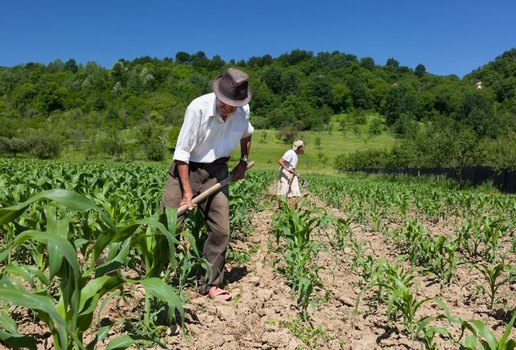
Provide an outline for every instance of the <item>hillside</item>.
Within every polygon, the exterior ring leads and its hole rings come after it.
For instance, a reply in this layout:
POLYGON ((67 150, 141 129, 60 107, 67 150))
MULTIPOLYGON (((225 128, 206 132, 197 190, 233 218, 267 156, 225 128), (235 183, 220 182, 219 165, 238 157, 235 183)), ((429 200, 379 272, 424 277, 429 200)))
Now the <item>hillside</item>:
MULTIPOLYGON (((195 97, 211 90, 211 80, 230 66, 237 66, 249 72, 253 97, 251 108, 253 125, 260 130, 279 130, 290 143, 289 136, 305 132, 306 138, 315 140, 318 136, 310 136, 317 131, 332 135, 339 131, 357 138, 346 136, 350 147, 324 149, 333 159, 340 153, 373 148, 392 147, 394 138, 410 141, 400 143, 408 152, 428 154, 428 149, 416 149, 415 145, 442 143, 440 139, 429 139, 440 133, 447 139, 455 135, 465 135, 462 144, 482 146, 473 152, 476 156, 467 161, 474 164, 495 165, 499 168, 512 167, 512 159, 505 159, 503 144, 513 147, 516 103, 514 89, 515 49, 511 49, 462 79, 452 75, 443 77, 429 74, 422 63, 413 70, 400 65, 395 59, 390 59, 382 66, 367 57, 362 58, 339 52, 313 54, 309 51, 297 50, 273 58, 269 55, 250 58, 246 61, 226 62, 216 56, 210 59, 202 52, 191 54, 180 52, 174 57, 161 60, 145 57, 129 61, 121 59, 108 70, 92 62, 78 66, 72 58, 64 62, 59 59, 47 65, 32 63, 14 67, 0 67, 0 153, 13 155, 29 153, 39 158, 96 159, 105 157, 117 160, 141 160, 162 161, 168 157, 166 149, 173 147, 186 105, 195 97)), ((436 166, 445 166, 439 154, 428 158, 426 162, 436 166)), ((454 144, 439 152, 461 154, 454 144)), ((405 163, 414 163, 415 156, 405 163)), ((323 134, 321 142, 327 139, 323 134)))

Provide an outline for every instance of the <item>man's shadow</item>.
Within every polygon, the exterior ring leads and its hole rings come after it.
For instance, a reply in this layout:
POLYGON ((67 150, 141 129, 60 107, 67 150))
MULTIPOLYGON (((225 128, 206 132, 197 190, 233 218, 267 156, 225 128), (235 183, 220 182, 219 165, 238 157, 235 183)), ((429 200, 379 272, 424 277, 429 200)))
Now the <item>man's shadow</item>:
POLYGON ((248 271, 246 266, 242 266, 244 267, 235 267, 231 268, 231 270, 226 272, 224 277, 227 283, 231 283, 239 281, 248 274, 248 271))

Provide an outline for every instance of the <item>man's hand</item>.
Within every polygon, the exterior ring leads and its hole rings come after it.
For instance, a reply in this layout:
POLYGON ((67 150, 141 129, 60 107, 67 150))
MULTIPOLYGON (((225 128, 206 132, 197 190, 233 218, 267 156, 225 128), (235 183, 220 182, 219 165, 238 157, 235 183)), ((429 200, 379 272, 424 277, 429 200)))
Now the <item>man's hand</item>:
POLYGON ((232 175, 232 181, 237 181, 242 179, 246 176, 245 175, 247 168, 247 163, 243 162, 240 162, 235 168, 232 175))
POLYGON ((180 202, 180 207, 184 205, 187 205, 187 210, 190 211, 194 209, 195 208, 195 204, 192 203, 192 193, 183 193, 183 195, 180 202))

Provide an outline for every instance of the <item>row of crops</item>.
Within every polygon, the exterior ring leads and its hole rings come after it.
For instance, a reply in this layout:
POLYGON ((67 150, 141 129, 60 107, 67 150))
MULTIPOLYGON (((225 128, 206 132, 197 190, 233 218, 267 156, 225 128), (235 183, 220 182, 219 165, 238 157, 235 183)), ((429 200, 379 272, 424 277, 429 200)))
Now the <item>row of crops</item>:
MULTIPOLYGON (((25 319, 42 323, 50 330, 52 347, 56 349, 95 349, 101 342, 106 349, 121 349, 129 347, 136 342, 159 343, 165 325, 175 324, 179 327, 183 326, 184 315, 185 289, 196 285, 199 271, 207 265, 202 256, 203 229, 197 213, 187 217, 184 231, 176 232, 176 213, 173 209, 160 212, 160 201, 167 168, 130 164, 83 164, 27 161, 0 159, 0 301, 0 340, 9 346, 36 349, 41 334, 25 334, 18 329, 25 319), (119 300, 136 306, 131 317, 119 321, 125 324, 103 322, 101 315, 119 300), (128 332, 115 338, 108 334, 115 327, 122 327, 128 332)), ((245 236, 252 227, 248 211, 271 181, 271 175, 255 171, 249 173, 249 179, 230 185, 233 236, 245 236)))
MULTIPOLYGON (((516 259, 516 200, 514 196, 470 190, 456 192, 448 182, 405 178, 307 175, 309 195, 293 207, 283 200, 274 203, 268 248, 275 258, 271 262, 287 283, 297 304, 301 321, 313 325, 313 312, 337 296, 323 277, 330 268, 352 276, 354 312, 363 316, 382 315, 388 328, 397 329, 406 337, 426 349, 450 348, 473 349, 514 349, 516 259), (467 303, 488 315, 483 320, 458 316, 447 298, 459 283, 468 293, 467 303), (316 196, 323 202, 314 203, 316 196)), ((86 164, 0 159, 0 340, 9 346, 36 349, 41 340, 38 335, 25 332, 22 325, 27 319, 41 323, 50 330, 53 347, 57 349, 94 349, 100 345, 107 349, 123 349, 138 343, 161 345, 164 332, 172 325, 184 328, 186 289, 195 288, 200 272, 207 267, 201 253, 205 228, 197 212, 188 216, 184 230, 176 233, 175 212, 170 210, 160 213, 160 201, 167 168, 134 164, 86 164), (106 323, 102 316, 121 301, 134 305, 130 316, 106 323), (115 338, 112 331, 116 328, 122 329, 115 338)), ((277 174, 252 170, 244 180, 230 185, 232 237, 243 240, 254 230, 251 214, 277 174)), ((318 348, 320 344, 307 342, 307 347, 318 348)))
POLYGON ((278 262, 278 270, 285 275, 297 299, 302 317, 307 319, 307 305, 325 303, 314 291, 316 287, 325 288, 319 275, 326 267, 318 263, 318 256, 329 251, 335 264, 346 265, 349 273, 359 276, 354 285, 361 291, 355 297, 355 312, 365 314, 385 313, 385 325, 400 329, 410 339, 420 343, 423 349, 436 349, 442 347, 468 349, 513 349, 516 345, 513 328, 515 320, 516 244, 515 230, 516 200, 515 196, 475 191, 458 191, 451 189, 448 182, 437 183, 430 179, 421 179, 349 176, 336 177, 307 175, 311 192, 343 215, 337 215, 315 208, 307 209, 307 205, 292 208, 285 205, 276 213, 271 230, 275 237, 273 247, 283 255, 278 262), (491 324, 477 319, 466 319, 454 314, 453 305, 448 305, 445 299, 457 284, 471 293, 463 302, 490 316, 491 324), (433 294, 423 286, 439 285, 439 289, 433 294), (381 248, 384 254, 377 254, 381 248))

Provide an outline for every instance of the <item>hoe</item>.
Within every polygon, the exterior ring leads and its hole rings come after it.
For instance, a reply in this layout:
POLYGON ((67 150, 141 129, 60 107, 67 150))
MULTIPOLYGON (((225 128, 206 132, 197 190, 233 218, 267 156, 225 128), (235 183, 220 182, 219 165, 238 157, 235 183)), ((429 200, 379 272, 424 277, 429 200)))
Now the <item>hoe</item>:
MULTIPOLYGON (((233 169, 230 174, 230 175, 206 190, 194 198, 193 197, 192 203, 195 205, 200 203, 212 194, 217 191, 221 189, 225 186, 232 180, 234 171, 236 169, 233 169)), ((188 209, 186 205, 183 205, 177 209, 177 216, 183 215, 188 209)), ((247 164, 247 171, 255 165, 255 163, 253 160, 247 164)))

